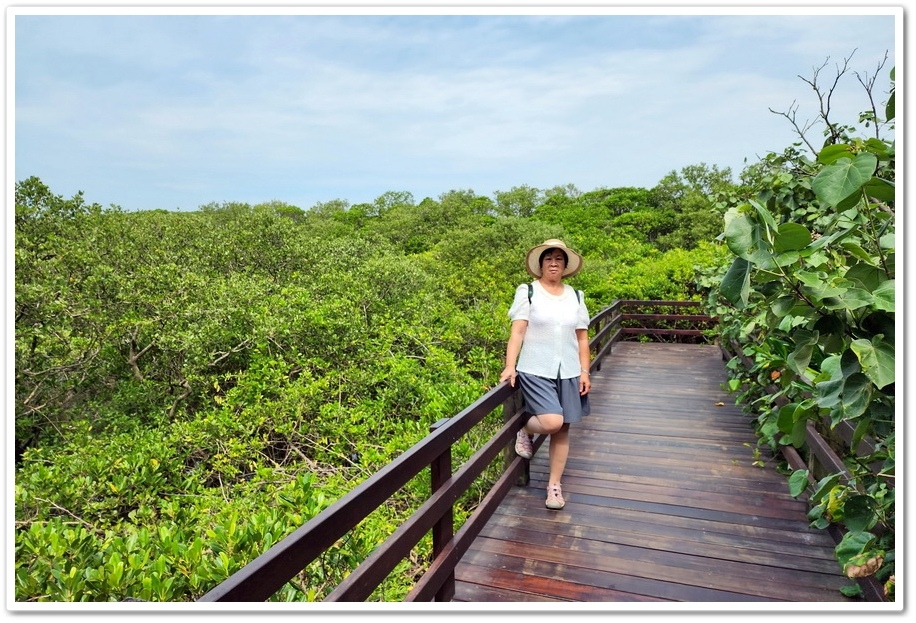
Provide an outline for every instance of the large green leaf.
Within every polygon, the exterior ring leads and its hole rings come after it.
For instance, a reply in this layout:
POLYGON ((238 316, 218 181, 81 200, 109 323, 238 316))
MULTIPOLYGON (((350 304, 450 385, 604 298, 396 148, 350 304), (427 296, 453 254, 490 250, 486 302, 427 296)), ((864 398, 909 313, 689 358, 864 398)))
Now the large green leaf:
POLYGON ((845 278, 854 282, 858 287, 862 287, 873 292, 887 277, 883 270, 877 266, 864 262, 857 262, 850 267, 845 274, 845 278))
POLYGON ((774 300, 770 304, 770 309, 776 317, 781 318, 789 314, 795 306, 797 302, 797 298, 792 295, 784 295, 786 296, 781 296, 774 300))
POLYGON ((864 194, 860 191, 852 193, 833 207, 833 208, 845 218, 851 220, 856 220, 857 216, 862 205, 864 194))
POLYGON ((796 421, 795 412, 798 407, 798 403, 791 403, 783 406, 778 410, 776 420, 777 426, 780 431, 785 434, 791 434, 796 421))
MULTIPOLYGON (((787 315, 780 320, 775 326, 782 332, 789 333, 797 327, 806 326, 809 322, 809 318, 805 316, 793 315, 787 315)), ((769 322, 768 326, 773 326, 773 324, 769 322)))
POLYGON ((826 298, 839 297, 843 295, 847 288, 830 282, 828 275, 822 272, 815 273, 807 271, 799 271, 794 274, 803 284, 802 289, 809 298, 818 301, 826 298))
POLYGON ((777 415, 777 425, 780 431, 785 434, 788 440, 794 447, 799 448, 805 444, 807 431, 807 421, 812 412, 812 408, 803 404, 791 403, 781 407, 777 415))
POLYGON ((864 141, 863 145, 866 150, 879 156, 889 156, 893 157, 895 151, 893 142, 886 142, 878 138, 869 138, 864 141))
POLYGON ((809 483, 808 479, 809 475, 809 470, 795 470, 788 478, 790 494, 794 497, 798 497, 805 491, 809 483))
POLYGON ((760 246, 759 230, 755 222, 744 211, 730 210, 726 217, 725 240, 729 249, 740 258, 748 260, 757 252, 760 246))
POLYGON ((861 373, 856 373, 846 378, 843 385, 842 396, 842 419, 854 419, 860 417, 867 409, 872 396, 872 384, 868 377, 861 373))
POLYGON ((737 257, 734 261, 724 277, 720 286, 720 292, 730 302, 740 308, 742 308, 747 305, 750 289, 750 274, 751 264, 745 259, 741 257, 737 257))
POLYGON ((854 310, 871 305, 873 302, 873 297, 868 291, 860 288, 847 288, 836 296, 823 299, 824 306, 828 309, 835 310, 854 310))
POLYGON ((877 522, 877 518, 874 511, 875 501, 872 497, 865 495, 853 495, 848 498, 845 503, 843 509, 843 522, 848 529, 855 532, 864 532, 874 527, 877 522))
POLYGON ((876 259, 864 249, 861 246, 858 242, 849 240, 851 241, 845 241, 841 244, 842 248, 848 252, 857 259, 873 265, 876 265, 876 259))
POLYGON ((873 545, 876 539, 874 535, 868 532, 856 531, 849 531, 843 537, 835 549, 835 554, 839 563, 844 566, 851 560, 873 545))
POLYGON ((841 368, 841 355, 833 355, 822 360, 820 372, 815 380, 814 396, 820 408, 831 409, 840 404, 845 377, 841 368))
POLYGON ((819 334, 806 329, 799 329, 792 336, 796 345, 795 349, 786 359, 789 366, 794 372, 800 376, 807 376, 807 368, 811 358, 814 348, 817 343, 819 338, 819 334))
POLYGON ((843 474, 835 473, 833 474, 829 474, 820 479, 815 486, 814 491, 811 497, 811 503, 816 504, 820 503, 825 498, 829 495, 830 491, 840 483, 843 474))
POLYGON ((730 209, 725 215, 725 231, 723 235, 729 249, 736 255, 766 270, 775 267, 771 239, 775 237, 778 228, 774 219, 764 206, 754 200, 737 208, 730 209))
POLYGON ((895 279, 889 279, 880 284, 872 293, 874 304, 876 308, 883 311, 895 312, 895 279))
POLYGON ((818 199, 835 208, 859 191, 872 178, 877 165, 877 157, 869 153, 860 153, 853 159, 843 158, 821 170, 812 181, 812 187, 818 199))
POLYGON ((810 248, 814 250, 821 249, 830 246, 835 242, 839 242, 858 231, 858 225, 852 225, 843 229, 836 230, 827 235, 824 235, 811 243, 810 248))
POLYGON ((778 253, 789 251, 796 251, 804 248, 811 242, 812 238, 810 231, 800 224, 788 222, 779 225, 777 234, 774 243, 774 251, 778 253))
POLYGON ((894 204, 895 200, 895 185, 891 182, 875 177, 868 181, 865 185, 863 189, 866 195, 890 205, 894 204))
POLYGON ((834 144, 823 147, 817 156, 817 162, 826 165, 832 164, 843 158, 847 158, 851 159, 855 155, 852 146, 847 144, 834 144))
POLYGON ((851 349, 847 349, 841 354, 840 367, 843 376, 848 377, 854 374, 862 372, 862 366, 856 353, 851 349))
POLYGON ((879 245, 881 249, 895 249, 895 233, 891 232, 882 236, 879 241, 879 245))
POLYGON ((871 341, 864 339, 858 339, 851 342, 850 347, 857 357, 863 371, 879 390, 895 381, 895 350, 893 344, 888 343, 880 336, 875 336, 871 341))
POLYGON ((764 205, 757 201, 751 200, 748 204, 753 207, 760 220, 769 231, 776 232, 778 228, 776 220, 770 212, 764 205))
MULTIPOLYGON (((798 251, 790 251, 786 252, 780 253, 773 259, 775 266, 786 267, 795 264, 801 256, 798 251)), ((772 267, 769 262, 764 262, 760 267, 768 270, 772 270, 772 267)))

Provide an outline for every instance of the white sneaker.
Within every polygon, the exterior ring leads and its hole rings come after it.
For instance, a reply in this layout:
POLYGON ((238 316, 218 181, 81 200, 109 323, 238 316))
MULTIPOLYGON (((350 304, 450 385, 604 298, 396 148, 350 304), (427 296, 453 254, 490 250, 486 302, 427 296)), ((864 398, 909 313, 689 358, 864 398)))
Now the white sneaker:
POLYGON ((556 510, 562 509, 565 505, 565 501, 562 495, 561 484, 549 485, 547 491, 546 508, 556 510))
POLYGON ((525 459, 531 459, 533 452, 533 447, 531 438, 523 428, 518 431, 515 447, 516 454, 525 459))

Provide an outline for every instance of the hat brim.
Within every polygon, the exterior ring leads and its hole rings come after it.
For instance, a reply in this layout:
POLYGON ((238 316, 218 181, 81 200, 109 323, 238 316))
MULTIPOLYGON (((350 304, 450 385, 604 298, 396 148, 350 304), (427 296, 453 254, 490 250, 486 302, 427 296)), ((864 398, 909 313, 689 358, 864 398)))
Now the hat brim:
POLYGON ((540 278, 542 273, 539 261, 541 254, 548 249, 557 249, 561 250, 567 254, 568 260, 567 264, 562 276, 567 277, 573 276, 581 270, 583 262, 581 256, 564 245, 560 244, 543 243, 530 249, 526 257, 526 269, 529 274, 536 278, 540 278))

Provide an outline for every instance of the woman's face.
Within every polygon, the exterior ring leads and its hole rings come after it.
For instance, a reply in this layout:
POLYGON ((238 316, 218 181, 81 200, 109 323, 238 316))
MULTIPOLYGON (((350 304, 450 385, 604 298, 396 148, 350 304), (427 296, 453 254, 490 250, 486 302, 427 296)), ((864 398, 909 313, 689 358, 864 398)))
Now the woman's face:
POLYGON ((560 249, 552 249, 544 253, 541 260, 541 271, 544 276, 561 278, 566 267, 566 261, 565 254, 560 249))

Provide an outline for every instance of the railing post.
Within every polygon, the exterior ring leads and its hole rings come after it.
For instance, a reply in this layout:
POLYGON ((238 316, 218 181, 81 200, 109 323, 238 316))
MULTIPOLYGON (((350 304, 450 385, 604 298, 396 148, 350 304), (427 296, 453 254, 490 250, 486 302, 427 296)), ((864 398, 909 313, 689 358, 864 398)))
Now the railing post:
MULTIPOLYGON (((454 528, 453 507, 450 507, 435 524, 432 529, 433 551, 433 560, 437 559, 452 539, 454 535, 454 528)), ((431 493, 437 492, 452 475, 451 445, 430 464, 431 486, 431 493)), ((435 602, 450 602, 455 595, 455 578, 453 570, 437 592, 435 598, 435 602)), ((442 418, 430 427, 431 433, 447 422, 448 418, 442 418)))
MULTIPOLYGON (((520 391, 516 390, 511 395, 503 404, 503 422, 508 422, 516 416, 523 407, 522 395, 520 391)), ((525 460, 523 470, 520 472, 515 485, 526 486, 530 483, 530 462, 525 460)), ((509 444, 504 451, 504 469, 508 469, 509 464, 516 459, 516 455, 514 447, 515 441, 513 437, 509 444)))
MULTIPOLYGON (((602 318, 597 324, 595 331, 596 335, 601 333, 606 323, 610 323, 610 320, 606 318, 602 318)), ((604 344, 602 343, 605 339, 610 340, 612 336, 611 335, 605 337, 598 341, 595 345, 595 353, 600 352, 604 344)), ((601 360, 599 360, 596 366, 595 371, 601 371, 601 360)), ((609 350, 607 354, 610 354, 610 350, 609 350)))

